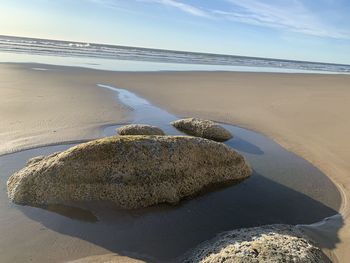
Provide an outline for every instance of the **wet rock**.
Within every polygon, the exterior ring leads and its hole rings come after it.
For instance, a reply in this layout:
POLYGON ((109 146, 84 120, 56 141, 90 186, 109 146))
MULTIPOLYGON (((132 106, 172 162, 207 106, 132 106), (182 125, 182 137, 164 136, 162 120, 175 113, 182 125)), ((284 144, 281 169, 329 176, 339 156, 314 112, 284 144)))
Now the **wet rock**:
POLYGON ((182 119, 172 122, 171 124, 178 129, 190 135, 200 137, 217 141, 225 141, 230 139, 233 137, 231 133, 223 127, 209 120, 204 120, 196 118, 185 118, 187 119, 182 119))
POLYGON ((119 128, 117 128, 117 130, 118 134, 123 135, 165 135, 165 133, 159 128, 155 126, 142 124, 129 124, 131 125, 126 125, 119 128))
POLYGON ((83 201, 102 200, 111 201, 124 208, 132 208, 145 207, 161 203, 176 203, 183 198, 197 194, 212 185, 242 180, 251 175, 251 169, 243 157, 235 151, 224 144, 200 138, 185 136, 114 136, 77 145, 65 151, 48 156, 39 161, 27 166, 10 177, 7 184, 9 198, 15 203, 32 205, 55 204, 73 201, 83 201))
POLYGON ((217 263, 221 262, 244 263, 249 262, 253 263, 264 262, 273 262, 277 263, 282 262, 315 263, 330 262, 320 249, 315 246, 297 227, 288 225, 269 225, 265 226, 235 230, 218 235, 215 239, 204 243, 194 250, 194 252, 183 261, 185 262, 217 263))

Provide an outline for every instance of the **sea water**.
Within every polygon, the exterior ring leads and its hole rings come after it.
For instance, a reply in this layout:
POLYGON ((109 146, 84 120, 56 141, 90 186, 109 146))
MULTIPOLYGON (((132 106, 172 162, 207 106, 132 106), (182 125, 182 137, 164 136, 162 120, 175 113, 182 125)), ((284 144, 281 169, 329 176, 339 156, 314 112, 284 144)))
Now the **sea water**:
POLYGON ((0 36, 0 62, 28 62, 59 65, 87 67, 91 68, 118 71, 215 71, 271 72, 304 73, 310 72, 317 73, 350 73, 350 65, 323 63, 277 59, 215 54, 166 50, 132 47, 102 44, 88 43, 81 43, 64 41, 40 39, 5 36, 0 36))

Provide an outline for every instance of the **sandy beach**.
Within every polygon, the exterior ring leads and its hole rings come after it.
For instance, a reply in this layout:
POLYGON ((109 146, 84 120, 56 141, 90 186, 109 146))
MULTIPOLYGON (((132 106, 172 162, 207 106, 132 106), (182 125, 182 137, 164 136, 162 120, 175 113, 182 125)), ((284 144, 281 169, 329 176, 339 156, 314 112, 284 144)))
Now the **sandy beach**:
POLYGON ((124 121, 128 109, 117 103, 113 92, 99 89, 95 83, 90 83, 83 77, 75 73, 80 71, 44 70, 34 65, 22 66, 18 65, 2 64, 0 68, 1 89, 0 110, 1 114, 0 135, 0 153, 7 153, 27 148, 70 141, 91 139, 100 136, 100 126, 124 121))
MULTIPOLYGON (((344 225, 337 233, 339 241, 332 251, 340 262, 345 262, 350 256, 348 248, 350 244, 350 206, 347 200, 350 193, 350 142, 347 137, 350 133, 350 124, 347 117, 350 112, 350 75, 321 74, 244 73, 224 72, 176 72, 126 73, 32 64, 0 64, 0 115, 1 119, 0 130, 0 154, 7 153, 33 147, 70 141, 85 140, 102 136, 101 129, 107 125, 124 122, 130 120, 130 110, 116 101, 113 93, 95 86, 100 83, 130 90, 145 98, 164 109, 179 116, 195 116, 233 124, 260 132, 273 139, 286 148, 308 160, 331 178, 338 186, 343 195, 343 204, 340 211, 343 217, 344 225), (48 69, 39 70, 33 68, 48 69)), ((334 222, 330 220, 323 228, 309 229, 311 236, 313 231, 328 231, 334 222)), ((328 240, 318 240, 322 244, 328 240)))

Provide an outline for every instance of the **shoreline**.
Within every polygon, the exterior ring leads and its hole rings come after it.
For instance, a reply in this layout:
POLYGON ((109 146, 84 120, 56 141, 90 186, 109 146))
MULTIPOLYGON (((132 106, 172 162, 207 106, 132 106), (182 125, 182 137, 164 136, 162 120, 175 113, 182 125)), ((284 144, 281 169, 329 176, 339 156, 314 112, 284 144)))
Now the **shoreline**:
MULTIPOLYGON (((69 65, 69 63, 56 64, 49 62, 33 62, 11 61, 1 61, 0 65, 27 65, 31 67, 31 69, 39 71, 47 71, 51 69, 42 68, 41 66, 48 67, 56 68, 60 67, 64 68, 89 70, 96 71, 114 73, 128 74, 141 73, 145 73, 149 74, 156 73, 158 74, 165 73, 222 73, 265 74, 272 74, 313 75, 325 75, 346 76, 350 76, 350 72, 319 71, 315 70, 299 70, 293 71, 294 69, 270 67, 264 67, 238 66, 237 70, 213 69, 187 69, 181 70, 177 68, 173 69, 161 70, 162 69, 154 70, 146 70, 142 69, 132 70, 117 70, 106 67, 107 68, 99 67, 92 67, 92 65, 87 64, 69 65), (253 70, 249 70, 250 68, 254 68, 253 70), (261 69, 261 71, 255 70, 257 69, 261 69)), ((153 62, 141 61, 134 60, 131 62, 151 63, 153 62)), ((177 65, 197 65, 195 64, 190 64, 174 63, 177 65)), ((50 58, 54 58, 54 56, 49 56, 50 58)), ((13 55, 16 53, 8 53, 13 55)), ((162 64, 169 64, 167 63, 159 63, 162 64)), ((201 65, 206 66, 205 63, 201 65)), ((225 67, 231 67, 229 66, 222 66, 225 67)), ((121 60, 124 61, 129 61, 127 60, 121 60)))
MULTIPOLYGON (((212 119, 219 122, 228 123, 258 132, 272 139, 289 151, 300 156, 322 171, 334 182, 342 196, 342 206, 340 212, 344 218, 345 225, 338 234, 341 241, 332 253, 339 259, 346 259, 350 254, 346 249, 350 242, 350 221, 349 217, 350 209, 348 199, 350 180, 345 160, 338 160, 340 155, 331 151, 326 145, 322 145, 328 134, 322 134, 314 140, 306 128, 300 131, 303 135, 290 133, 290 127, 283 126, 285 119, 290 120, 288 113, 298 111, 297 106, 307 107, 308 102, 312 102, 315 95, 319 95, 320 102, 327 103, 328 97, 332 98, 332 88, 326 89, 333 79, 340 78, 343 84, 337 90, 333 90, 333 93, 343 91, 334 101, 342 101, 348 97, 340 97, 345 94, 350 96, 345 89, 350 80, 350 76, 339 74, 280 73, 198 72, 114 72, 99 70, 87 78, 91 81, 95 78, 95 83, 105 83, 128 89, 148 99, 153 103, 179 116, 193 116, 212 119), (235 95, 236 91, 240 91, 239 95, 243 96, 244 102, 251 103, 252 107, 257 106, 258 110, 250 110, 248 106, 239 112, 235 112, 236 107, 231 108, 228 100, 221 96, 226 94, 235 95), (306 84, 311 83, 312 78, 320 79, 319 85, 326 79, 329 83, 324 84, 324 89, 318 90, 315 84, 314 89, 306 93, 301 89, 293 90, 293 86, 287 86, 288 82, 300 84, 297 79, 303 78, 306 84), (274 87, 267 87, 269 92, 281 93, 266 105, 271 108, 266 109, 263 101, 259 101, 261 95, 265 100, 270 98, 259 89, 260 85, 265 86, 267 82, 274 87), (264 116, 259 116, 258 121, 254 121, 254 114, 259 113, 260 107, 266 111, 264 116), (221 98, 226 104, 217 110, 221 100, 214 98, 209 100, 210 94, 221 98), (220 91, 213 90, 209 83, 213 85, 219 81, 220 91), (243 90, 244 85, 254 83, 253 87, 247 92, 243 90), (281 91, 275 84, 282 83, 288 90, 281 91), (280 124, 281 128, 274 129, 268 126, 272 123, 280 124), (258 80, 246 79, 247 75, 255 76, 258 80), (271 119, 271 123, 263 123, 266 116, 271 119), (203 92, 203 88, 205 93, 204 98, 195 97, 203 92), (293 100, 288 97, 293 96, 293 92, 298 92, 299 97, 294 95, 293 100), (187 88, 195 86, 194 91, 188 92, 187 88), (256 96, 255 101, 251 102, 249 96, 256 96), (294 105, 293 101, 294 100, 299 99, 299 105, 294 105), (193 106, 191 100, 196 99, 203 101, 197 101, 193 106), (184 81, 176 82, 177 80, 186 78, 186 84, 184 81), (188 96, 186 102, 180 100, 188 96), (230 90, 231 84, 235 91, 230 90), (211 105, 213 110, 206 108, 211 105), (263 105, 253 105, 259 102, 263 105), (185 87, 180 87, 184 83, 185 87), (305 95, 309 100, 305 100, 305 95), (281 118, 277 115, 281 113, 281 118), (309 144, 304 144, 305 140, 309 144), (97 75, 101 75, 96 79, 97 75)), ((97 70, 72 67, 55 66, 49 65, 55 69, 60 69, 62 75, 72 71, 84 75, 97 70)), ((316 114, 321 114, 319 106, 323 104, 313 104, 315 112, 303 118, 307 121, 316 114)), ((41 65, 43 64, 10 63, 20 69, 29 65, 41 65)), ((321 118, 315 121, 318 127, 328 128, 321 118)), ((303 119, 296 116, 301 123, 294 122, 294 128, 303 127, 303 119)), ((101 130, 110 124, 95 125, 95 129, 101 130)), ((329 134, 341 138, 337 133, 330 129, 329 134)), ((66 142, 55 142, 50 145, 58 145, 66 142)), ((42 71, 39 75, 45 75, 49 71, 42 71)), ((128 114, 124 111, 123 119, 128 114)), ((0 63, 1 67, 8 63, 0 63)), ((346 110, 339 113, 346 114, 346 110)), ((346 158, 346 145, 344 152, 346 158)), ((74 144, 77 141, 71 140, 74 144)), ((40 147, 44 145, 36 145, 40 147)))

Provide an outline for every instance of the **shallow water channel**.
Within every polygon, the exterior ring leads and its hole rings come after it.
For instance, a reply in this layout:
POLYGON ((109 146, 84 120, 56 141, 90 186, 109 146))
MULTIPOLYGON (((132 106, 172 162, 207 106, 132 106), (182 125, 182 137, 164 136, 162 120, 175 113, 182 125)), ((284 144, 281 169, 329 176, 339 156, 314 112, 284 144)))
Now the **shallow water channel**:
MULTIPOLYGON (((311 224, 336 214, 341 204, 341 197, 335 185, 321 172, 305 160, 286 150, 272 140, 258 133, 231 125, 222 124, 235 135, 226 144, 238 151, 247 158, 254 170, 253 176, 237 185, 222 188, 190 200, 186 200, 175 206, 165 205, 145 209, 131 210, 121 210, 108 203, 75 203, 68 206, 59 205, 42 208, 36 208, 11 204, 7 199, 6 186, 7 178, 14 172, 22 168, 29 158, 39 155, 45 155, 71 147, 73 145, 63 145, 44 147, 6 155, 0 157, 0 262, 26 261, 43 262, 51 259, 51 262, 68 260, 91 255, 111 252, 154 262, 163 262, 176 261, 185 253, 203 241, 213 238, 217 233, 238 228, 280 223, 293 224, 311 224)), ((111 90, 119 101, 132 109, 133 123, 141 123, 159 126, 168 134, 181 134, 168 123, 179 118, 130 92, 98 83, 99 87, 111 90)), ((116 125, 104 128, 105 136, 115 135, 116 125)))

